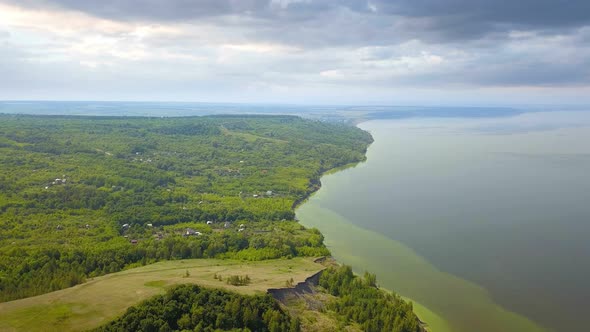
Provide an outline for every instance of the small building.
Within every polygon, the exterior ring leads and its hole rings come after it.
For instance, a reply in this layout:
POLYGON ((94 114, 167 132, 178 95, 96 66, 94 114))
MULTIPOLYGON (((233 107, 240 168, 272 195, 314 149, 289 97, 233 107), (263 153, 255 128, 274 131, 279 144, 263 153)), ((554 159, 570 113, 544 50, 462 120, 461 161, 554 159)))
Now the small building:
POLYGON ((153 227, 153 224, 149 223, 148 222, 147 227, 153 227))
POLYGON ((253 197, 253 198, 257 198, 260 196, 258 194, 254 194, 253 197))
POLYGON ((136 245, 138 242, 138 240, 134 239, 133 239, 129 242, 132 244, 136 245))
POLYGON ((267 196, 272 196, 273 192, 270 190, 269 189, 266 193, 267 196))
POLYGON ((124 229, 129 228, 129 224, 127 223, 125 224, 123 224, 122 227, 124 229))
POLYGON ((200 236, 201 234, 201 232, 199 232, 193 229, 189 228, 187 228, 184 234, 184 236, 200 236))
POLYGON ((206 224, 208 225, 212 225, 213 223, 213 221, 207 221, 206 224))

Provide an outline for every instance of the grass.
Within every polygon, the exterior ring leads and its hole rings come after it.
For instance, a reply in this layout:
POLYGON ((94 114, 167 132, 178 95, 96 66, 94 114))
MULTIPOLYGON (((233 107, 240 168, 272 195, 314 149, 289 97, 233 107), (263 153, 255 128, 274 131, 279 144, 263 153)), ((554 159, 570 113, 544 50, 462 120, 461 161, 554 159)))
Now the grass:
POLYGON ((177 284, 192 283, 208 287, 221 288, 245 294, 256 294, 265 293, 267 289, 284 287, 286 280, 292 278, 296 284, 324 267, 307 257, 290 259, 249 262, 229 260, 202 259, 175 261, 167 261, 95 278, 83 284, 70 288, 34 297, 4 303, 0 303, 0 331, 78 331, 98 327, 124 313, 127 308, 153 296, 164 292, 167 287, 177 284), (246 286, 232 286, 225 283, 225 277, 233 275, 249 276, 252 282, 246 286), (223 280, 214 279, 215 275, 221 276, 223 280))
POLYGON ((234 136, 242 139, 248 142, 254 142, 258 140, 261 140, 269 142, 283 143, 288 143, 288 142, 284 140, 266 137, 253 134, 249 133, 233 131, 229 130, 223 126, 221 126, 220 129, 223 134, 229 136, 234 136))

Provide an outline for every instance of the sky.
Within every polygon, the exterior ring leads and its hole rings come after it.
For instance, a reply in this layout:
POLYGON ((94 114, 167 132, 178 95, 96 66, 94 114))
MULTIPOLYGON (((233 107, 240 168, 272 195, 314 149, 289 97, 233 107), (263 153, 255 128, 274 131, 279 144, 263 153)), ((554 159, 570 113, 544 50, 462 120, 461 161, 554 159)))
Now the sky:
POLYGON ((590 0, 371 0, 104 0, 100 1, 56 0, 0 0, 0 100, 115 100, 273 103, 294 104, 465 105, 554 104, 590 104, 590 0))

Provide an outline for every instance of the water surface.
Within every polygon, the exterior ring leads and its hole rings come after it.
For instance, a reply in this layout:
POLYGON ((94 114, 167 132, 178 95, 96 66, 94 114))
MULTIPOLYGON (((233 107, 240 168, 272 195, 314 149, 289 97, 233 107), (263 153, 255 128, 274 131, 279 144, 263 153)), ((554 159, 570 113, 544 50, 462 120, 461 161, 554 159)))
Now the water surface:
POLYGON ((585 329, 587 324, 581 318, 590 312, 590 241, 590 112, 539 112, 505 118, 380 120, 363 123, 360 127, 371 132, 376 140, 367 153, 368 161, 356 167, 322 178, 323 188, 297 211, 303 224, 319 227, 336 257, 376 272, 383 285, 420 302, 447 321, 454 331, 513 331, 536 330, 539 325, 558 331, 585 329))

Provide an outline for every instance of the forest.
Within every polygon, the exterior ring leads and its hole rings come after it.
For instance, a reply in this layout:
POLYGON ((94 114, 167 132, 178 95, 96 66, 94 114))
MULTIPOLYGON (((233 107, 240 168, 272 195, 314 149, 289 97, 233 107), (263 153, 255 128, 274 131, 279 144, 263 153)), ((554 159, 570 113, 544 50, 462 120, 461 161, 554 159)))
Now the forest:
MULTIPOLYGON (((95 330, 98 331, 238 331, 286 331, 295 332, 305 328, 305 319, 284 309, 269 295, 247 296, 216 289, 204 289, 195 285, 180 285, 169 289, 165 295, 157 296, 128 309, 125 314, 113 321, 95 330)), ((403 301, 399 296, 382 291, 377 287, 375 276, 366 272, 364 277, 355 276, 350 266, 331 266, 323 271, 316 292, 332 295, 319 297, 326 299, 326 308, 319 309, 327 315, 335 317, 340 321, 340 329, 359 328, 363 331, 372 332, 392 331, 399 332, 420 332, 424 331, 412 309, 411 303, 403 301)))
POLYGON ((95 332, 135 331, 156 332, 181 331, 249 331, 272 332, 300 332, 300 324, 298 320, 292 318, 280 308, 279 304, 269 295, 246 296, 221 290, 204 289, 196 285, 181 285, 168 290, 166 294, 157 296, 129 309, 123 316, 95 330, 95 332))
POLYGON ((354 322, 360 325, 363 331, 372 332, 388 331, 405 332, 416 332, 423 331, 419 320, 413 311, 412 303, 404 301, 400 296, 380 290, 377 286, 376 275, 366 272, 362 278, 354 275, 350 266, 339 266, 337 267, 330 267, 324 271, 320 277, 319 285, 330 294, 337 297, 327 305, 329 310, 333 310, 345 323, 354 322))
POLYGON ((319 177, 325 170, 364 160, 364 154, 372 139, 368 133, 351 126, 307 120, 292 116, 221 116, 168 118, 0 115, 0 302, 41 294, 79 284, 89 278, 161 260, 208 257, 256 260, 285 257, 326 255, 328 251, 318 230, 302 228, 294 219, 293 206, 319 187, 319 177))

